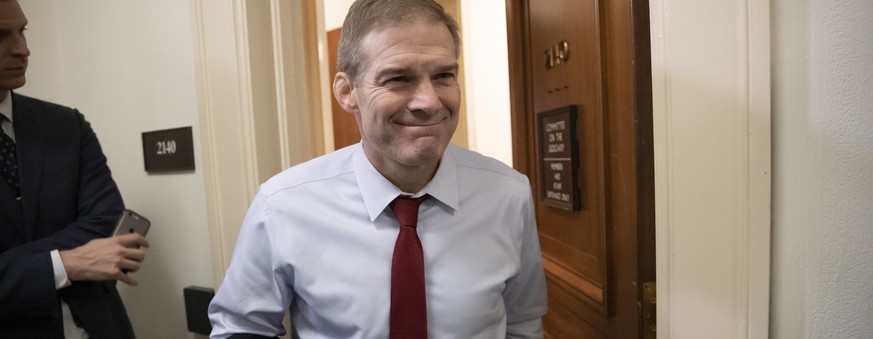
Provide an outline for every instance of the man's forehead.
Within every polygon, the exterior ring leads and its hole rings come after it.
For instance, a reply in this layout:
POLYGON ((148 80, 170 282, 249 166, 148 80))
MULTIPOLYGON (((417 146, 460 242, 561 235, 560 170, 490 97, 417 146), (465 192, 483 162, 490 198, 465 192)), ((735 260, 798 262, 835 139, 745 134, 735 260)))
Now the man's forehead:
POLYGON ((23 11, 17 1, 0 1, 0 25, 7 26, 18 25, 22 25, 27 23, 27 19, 23 11))
POLYGON ((368 68, 372 68, 373 74, 376 77, 405 74, 406 75, 419 72, 433 73, 456 72, 459 66, 457 62, 450 53, 397 53, 369 60, 368 68))
POLYGON ((422 19, 411 22, 400 22, 395 24, 376 27, 369 30, 361 39, 361 46, 364 51, 371 56, 377 55, 398 45, 420 45, 439 46, 448 48, 454 52, 454 41, 447 27, 439 22, 427 21, 422 19))

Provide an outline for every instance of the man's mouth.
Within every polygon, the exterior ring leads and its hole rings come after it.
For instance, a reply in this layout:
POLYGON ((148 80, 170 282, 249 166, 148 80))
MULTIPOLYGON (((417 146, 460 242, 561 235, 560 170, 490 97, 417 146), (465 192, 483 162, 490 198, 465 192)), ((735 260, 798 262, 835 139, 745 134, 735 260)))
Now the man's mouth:
POLYGON ((412 127, 426 127, 435 126, 440 124, 448 118, 443 118, 441 119, 432 121, 414 122, 408 122, 400 121, 396 123, 399 124, 403 126, 412 127))

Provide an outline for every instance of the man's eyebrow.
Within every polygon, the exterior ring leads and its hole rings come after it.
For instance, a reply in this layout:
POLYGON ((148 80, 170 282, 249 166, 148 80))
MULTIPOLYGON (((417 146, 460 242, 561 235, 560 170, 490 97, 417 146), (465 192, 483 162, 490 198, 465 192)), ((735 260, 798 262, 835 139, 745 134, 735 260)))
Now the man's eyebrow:
POLYGON ((0 26, 0 33, 7 33, 16 32, 27 29, 27 24, 25 23, 26 24, 12 26, 10 25, 6 25, 0 26))
POLYGON ((458 63, 454 63, 450 65, 446 65, 437 67, 437 73, 453 72, 457 72, 459 68, 459 67, 458 63))
POLYGON ((388 67, 379 70, 376 76, 377 79, 386 77, 406 74, 410 73, 410 68, 406 67, 388 67))
MULTIPOLYGON (((411 72, 411 68, 407 67, 388 67, 382 69, 378 71, 376 77, 379 78, 383 78, 389 76, 403 75, 411 72)), ((451 64, 443 65, 435 68, 436 73, 441 73, 450 72, 454 73, 458 71, 459 67, 458 63, 451 64)))

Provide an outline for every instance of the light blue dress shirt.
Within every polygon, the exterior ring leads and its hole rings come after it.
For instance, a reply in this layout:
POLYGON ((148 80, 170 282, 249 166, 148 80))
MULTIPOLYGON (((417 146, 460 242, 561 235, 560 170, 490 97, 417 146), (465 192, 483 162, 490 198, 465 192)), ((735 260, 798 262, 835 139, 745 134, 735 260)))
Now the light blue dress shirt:
MULTIPOLYGON (((266 336, 284 335, 282 323, 286 310, 290 310, 293 338, 388 338, 390 294, 390 274, 393 250, 399 227, 388 205, 401 191, 380 174, 367 159, 359 143, 284 171, 262 185, 247 213, 225 278, 209 308, 209 317, 213 327, 212 338, 225 338, 234 333, 248 333, 266 336)), ((546 311, 546 288, 529 182, 527 177, 493 159, 450 144, 433 179, 418 195, 431 195, 420 208, 417 230, 423 247, 425 266, 428 331, 429 338, 542 338, 541 318, 546 311)))

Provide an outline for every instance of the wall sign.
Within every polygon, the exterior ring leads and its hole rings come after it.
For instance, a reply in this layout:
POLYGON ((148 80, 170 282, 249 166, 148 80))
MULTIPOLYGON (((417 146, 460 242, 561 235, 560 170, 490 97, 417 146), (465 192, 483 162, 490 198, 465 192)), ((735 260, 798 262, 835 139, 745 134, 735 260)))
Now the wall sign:
POLYGON ((178 128, 147 132, 143 132, 142 135, 145 169, 148 172, 161 172, 191 170, 195 170, 194 159, 192 130, 191 126, 178 128))
POLYGON ((577 106, 572 105, 538 113, 538 144, 540 159, 540 199, 545 204, 570 211, 577 211, 581 208, 578 172, 579 161, 578 156, 578 139, 576 133, 576 124, 577 106))

